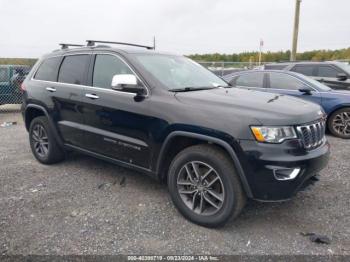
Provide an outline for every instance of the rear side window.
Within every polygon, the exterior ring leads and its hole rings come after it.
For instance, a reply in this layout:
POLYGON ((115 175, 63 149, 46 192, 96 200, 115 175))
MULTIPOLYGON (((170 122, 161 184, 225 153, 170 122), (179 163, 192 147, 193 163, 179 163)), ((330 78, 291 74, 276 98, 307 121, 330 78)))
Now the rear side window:
POLYGON ((79 85, 80 84, 84 84, 84 78, 87 66, 89 59, 89 55, 72 55, 70 56, 66 56, 64 59, 60 68, 58 79, 59 82, 66 83, 75 84, 79 85))
POLYGON ((60 57, 51 57, 53 58, 48 58, 42 62, 39 68, 36 73, 34 78, 38 80, 51 81, 52 81, 56 82, 57 80, 58 69, 62 58, 60 57))
POLYGON ((119 74, 134 74, 131 70, 122 60, 115 56, 109 55, 97 55, 96 58, 94 67, 93 78, 93 86, 95 87, 108 88, 106 89, 111 88, 111 84, 113 76, 119 74))
POLYGON ((329 77, 336 78, 336 77, 339 72, 334 68, 330 66, 320 66, 318 69, 318 76, 323 77, 329 77))
POLYGON ((236 79, 236 86, 253 87, 263 87, 264 73, 262 72, 254 72, 252 73, 247 73, 240 76, 236 79))
POLYGON ((286 68, 288 66, 286 65, 264 65, 264 69, 277 70, 282 70, 286 68))
POLYGON ((290 70, 307 76, 312 76, 313 74, 313 73, 315 66, 309 65, 297 65, 295 66, 290 70))

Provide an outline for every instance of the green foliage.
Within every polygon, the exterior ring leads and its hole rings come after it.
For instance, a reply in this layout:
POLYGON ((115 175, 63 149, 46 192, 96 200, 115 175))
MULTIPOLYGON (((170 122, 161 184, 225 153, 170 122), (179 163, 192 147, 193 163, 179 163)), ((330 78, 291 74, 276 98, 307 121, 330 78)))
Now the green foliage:
POLYGON ((24 58, 0 58, 0 65, 26 65, 33 66, 37 60, 38 59, 24 58))
MULTIPOLYGON (((197 61, 206 61, 215 62, 219 61, 226 62, 257 62, 259 54, 258 52, 243 52, 238 54, 222 54, 218 53, 210 54, 198 54, 187 56, 197 61)), ((299 53, 297 55, 297 60, 304 60, 321 61, 343 59, 350 59, 350 47, 342 49, 334 50, 316 50, 299 53)), ((290 57, 290 50, 285 51, 271 52, 270 51, 262 53, 262 61, 266 62, 270 62, 289 61, 290 57)))

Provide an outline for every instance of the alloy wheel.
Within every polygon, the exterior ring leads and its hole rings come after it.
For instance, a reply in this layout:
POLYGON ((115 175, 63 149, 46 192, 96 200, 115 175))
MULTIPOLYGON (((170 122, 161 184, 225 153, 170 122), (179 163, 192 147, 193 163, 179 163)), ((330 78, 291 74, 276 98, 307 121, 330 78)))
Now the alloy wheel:
POLYGON ((349 136, 350 134, 350 112, 341 112, 334 117, 333 122, 332 124, 334 129, 337 133, 342 135, 349 136))
POLYGON ((212 167, 206 163, 198 161, 192 161, 185 164, 180 170, 177 181, 177 190, 182 200, 187 207, 197 214, 206 216, 215 214, 220 210, 224 202, 225 195, 223 183, 217 171, 212 167))
POLYGON ((32 134, 33 144, 34 149, 38 156, 42 157, 42 158, 46 157, 49 151, 49 144, 48 137, 46 131, 42 125, 38 124, 34 126, 32 134))

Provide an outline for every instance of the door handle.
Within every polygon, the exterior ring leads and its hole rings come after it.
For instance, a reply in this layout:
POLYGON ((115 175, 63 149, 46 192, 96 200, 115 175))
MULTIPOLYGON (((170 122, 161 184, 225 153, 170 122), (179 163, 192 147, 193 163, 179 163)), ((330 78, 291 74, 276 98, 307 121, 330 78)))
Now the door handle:
POLYGON ((94 94, 85 94, 85 96, 91 99, 97 99, 100 97, 94 94))
POLYGON ((56 92, 56 89, 51 87, 46 87, 46 90, 50 92, 56 92))

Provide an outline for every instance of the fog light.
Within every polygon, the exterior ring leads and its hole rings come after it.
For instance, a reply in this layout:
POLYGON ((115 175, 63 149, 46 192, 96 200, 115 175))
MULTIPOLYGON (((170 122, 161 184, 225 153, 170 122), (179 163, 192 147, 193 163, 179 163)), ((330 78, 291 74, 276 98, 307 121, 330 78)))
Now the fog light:
POLYGON ((278 180, 283 181, 288 180, 292 180, 294 179, 300 174, 301 168, 298 167, 294 168, 288 168, 273 166, 267 166, 267 168, 272 169, 275 179, 278 180))
POLYGON ((299 168, 289 169, 289 168, 287 169, 275 169, 273 170, 274 176, 277 180, 291 180, 296 178, 300 172, 301 169, 299 168))

